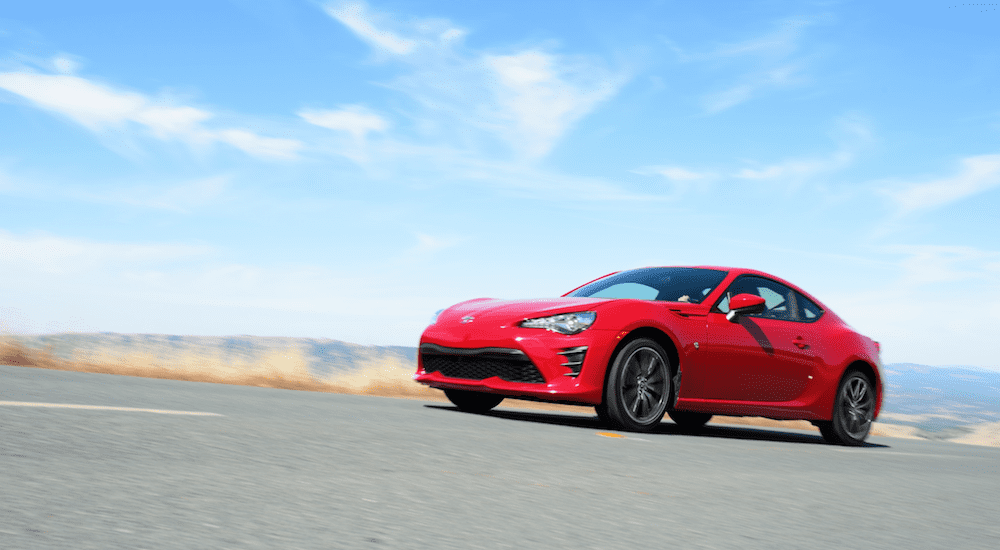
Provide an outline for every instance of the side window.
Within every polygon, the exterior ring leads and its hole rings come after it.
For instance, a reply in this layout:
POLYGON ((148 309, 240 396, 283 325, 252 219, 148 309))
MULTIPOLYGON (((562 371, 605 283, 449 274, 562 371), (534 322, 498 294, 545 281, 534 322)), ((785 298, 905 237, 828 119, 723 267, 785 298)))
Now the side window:
POLYGON ((768 279, 754 276, 747 276, 739 278, 731 284, 715 308, 720 313, 729 313, 729 297, 745 293, 762 297, 765 301, 766 310, 759 314, 752 315, 752 317, 758 317, 794 321, 801 321, 806 320, 800 300, 804 300, 811 306, 810 312, 818 318, 819 312, 817 307, 798 293, 784 285, 768 279))
POLYGON ((817 305, 807 298, 796 291, 795 296, 798 302, 799 314, 799 320, 805 322, 812 322, 819 319, 823 312, 817 305))

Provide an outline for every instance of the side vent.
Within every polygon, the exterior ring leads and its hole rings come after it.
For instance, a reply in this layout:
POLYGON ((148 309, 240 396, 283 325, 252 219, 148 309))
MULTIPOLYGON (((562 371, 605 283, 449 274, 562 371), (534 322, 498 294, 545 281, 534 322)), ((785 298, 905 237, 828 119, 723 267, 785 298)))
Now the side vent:
POLYGON ((570 372, 564 373, 564 376, 577 377, 580 373, 584 359, 587 350, 587 346, 582 346, 578 347, 568 348, 557 353, 564 356, 566 360, 561 366, 569 368, 570 372))

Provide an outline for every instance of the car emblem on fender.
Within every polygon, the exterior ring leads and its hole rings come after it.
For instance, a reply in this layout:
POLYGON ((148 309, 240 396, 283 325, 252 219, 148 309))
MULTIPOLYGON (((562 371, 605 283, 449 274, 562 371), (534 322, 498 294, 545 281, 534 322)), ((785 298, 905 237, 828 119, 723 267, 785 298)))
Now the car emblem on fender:
POLYGON ((468 315, 461 318, 461 323, 469 323, 473 321, 474 320, 474 316, 468 315))

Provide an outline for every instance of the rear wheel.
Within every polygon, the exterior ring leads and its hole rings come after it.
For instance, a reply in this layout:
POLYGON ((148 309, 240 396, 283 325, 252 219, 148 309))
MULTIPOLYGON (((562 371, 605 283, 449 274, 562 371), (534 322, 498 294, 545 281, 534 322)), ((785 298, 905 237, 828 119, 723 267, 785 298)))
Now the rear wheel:
POLYGON ((839 443, 833 431, 832 422, 828 421, 820 422, 815 424, 819 430, 822 436, 827 442, 834 443, 839 443))
POLYGON ((629 431, 650 431, 660 423, 667 405, 670 388, 670 366, 666 354, 660 345, 650 339, 640 338, 627 343, 615 357, 612 363, 605 386, 604 406, 607 412, 608 421, 613 427, 629 431))
POLYGON ((670 417, 678 427, 684 430, 694 431, 701 428, 712 418, 712 414, 688 411, 671 410, 668 413, 670 417))
POLYGON ((834 404, 833 417, 830 422, 824 422, 817 424, 825 440, 831 443, 852 446, 862 445, 869 434, 874 417, 876 395, 873 384, 866 375, 858 371, 852 371, 845 375, 838 388, 836 399, 834 404))
POLYGON ((461 410, 465 412, 476 413, 485 413, 499 405, 504 399, 503 395, 490 394, 463 390, 445 389, 445 394, 452 403, 461 410))

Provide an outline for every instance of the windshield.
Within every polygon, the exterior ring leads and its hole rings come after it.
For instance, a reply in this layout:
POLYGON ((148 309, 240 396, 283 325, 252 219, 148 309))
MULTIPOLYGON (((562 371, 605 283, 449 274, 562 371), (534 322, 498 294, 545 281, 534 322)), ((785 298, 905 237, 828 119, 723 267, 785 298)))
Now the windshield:
POLYGON ((728 272, 710 269, 671 267, 638 269, 621 272, 586 285, 569 294, 570 297, 623 298, 694 303, 700 303, 725 277, 728 272))

